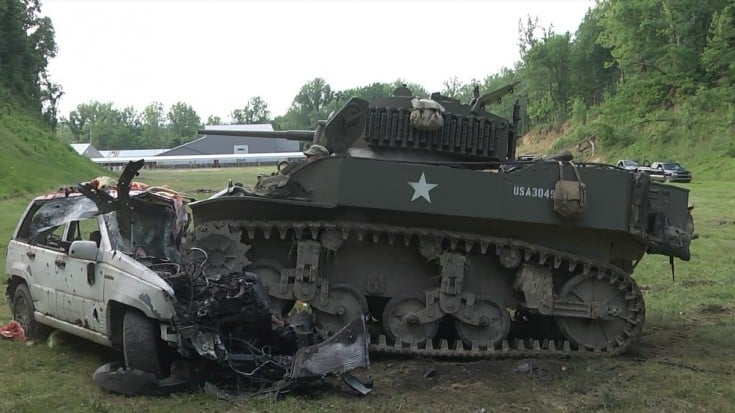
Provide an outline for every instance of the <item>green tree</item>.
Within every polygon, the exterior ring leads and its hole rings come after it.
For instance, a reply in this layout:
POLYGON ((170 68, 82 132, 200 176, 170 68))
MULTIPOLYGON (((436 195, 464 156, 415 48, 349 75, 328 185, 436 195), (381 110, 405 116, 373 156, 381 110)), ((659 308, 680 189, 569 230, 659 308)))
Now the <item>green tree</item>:
POLYGON ((332 101, 330 107, 336 109, 341 106, 352 97, 358 97, 369 101, 389 97, 393 90, 390 84, 376 82, 365 86, 357 87, 334 92, 332 101))
POLYGON ((62 142, 71 144, 77 142, 77 138, 74 134, 69 124, 68 120, 62 117, 59 121, 59 126, 55 130, 55 137, 62 142))
POLYGON ((222 124, 221 118, 219 116, 213 115, 209 115, 207 119, 207 125, 218 125, 222 124))
POLYGON ((337 110, 343 106, 351 97, 358 97, 370 101, 386 98, 390 96, 394 88, 390 84, 376 82, 369 85, 342 90, 334 92, 332 100, 327 106, 324 112, 328 115, 332 112, 337 110))
POLYGON ((443 89, 441 92, 442 95, 447 97, 459 99, 462 93, 465 88, 465 84, 456 76, 454 76, 444 81, 443 82, 443 89))
POLYGON ((169 144, 172 146, 177 146, 183 143, 189 142, 197 137, 197 132, 201 125, 201 119, 194 109, 189 105, 183 102, 176 102, 169 110, 167 114, 167 118, 169 122, 169 131, 172 138, 169 144))
POLYGON ((518 22, 518 45, 521 58, 525 55, 527 51, 533 47, 538 43, 538 39, 536 33, 539 27, 538 24, 538 17, 533 18, 528 14, 525 24, 520 18, 518 22))
POLYGON ((334 99, 334 93, 329 85, 323 78, 315 78, 302 86, 299 92, 295 97, 290 108, 283 116, 276 119, 275 122, 279 129, 310 129, 315 128, 318 120, 327 118, 329 106, 334 99))
POLYGON ((140 142, 143 148, 165 148, 169 146, 171 140, 169 132, 165 127, 166 116, 163 105, 159 102, 153 102, 145 107, 141 115, 142 131, 140 142))
POLYGON ((399 78, 392 83, 389 93, 391 94, 396 88, 404 86, 411 90, 414 96, 423 97, 429 97, 429 94, 425 87, 419 84, 411 82, 406 81, 403 79, 399 78))
POLYGON ((251 98, 243 109, 236 109, 231 112, 231 116, 234 124, 257 124, 268 123, 271 121, 270 114, 267 103, 261 96, 256 96, 251 98))
POLYGON ((569 108, 571 93, 571 36, 568 32, 562 35, 557 35, 552 32, 541 41, 534 45, 523 57, 523 73, 529 95, 529 100, 534 104, 528 108, 530 116, 537 122, 561 122, 567 119, 569 112, 569 108))
POLYGON ((322 78, 316 78, 304 85, 294 99, 293 106, 299 111, 306 114, 312 114, 321 113, 324 108, 330 103, 333 98, 333 93, 329 84, 322 78))
POLYGON ((44 115, 53 126, 56 121, 56 104, 61 94, 61 87, 49 80, 47 72, 48 61, 56 55, 55 33, 51 20, 47 17, 40 17, 40 0, 0 0, 0 84, 15 97, 44 115))
POLYGON ((626 75, 649 71, 658 69, 658 64, 666 49, 667 39, 665 34, 666 30, 666 22, 661 17, 663 13, 660 0, 623 1, 611 0, 602 4, 601 25, 603 29, 599 37, 601 45, 610 49, 613 56, 620 67, 626 75))
POLYGON ((587 106, 601 104, 606 94, 614 89, 620 77, 620 71, 610 49, 599 44, 599 37, 602 31, 600 23, 600 9, 590 9, 577 29, 572 45, 571 58, 571 64, 574 74, 571 78, 572 92, 575 97, 583 99, 587 106))
POLYGON ((708 83, 726 86, 731 86, 735 85, 735 6, 729 5, 714 14, 712 22, 708 31, 708 37, 706 46, 702 53, 701 58, 704 69, 707 73, 708 83))
POLYGON ((136 146, 140 125, 136 111, 131 107, 118 110, 109 102, 105 103, 93 101, 78 105, 76 109, 70 112, 68 120, 63 122, 61 136, 66 136, 66 127, 74 138, 74 142, 85 142, 92 143, 97 149, 126 149, 136 146))
POLYGON ((118 138, 111 149, 134 149, 139 146, 142 126, 141 122, 140 115, 133 107, 126 107, 119 111, 119 131, 118 138))
POLYGON ((635 97, 637 101, 645 102, 650 110, 663 103, 669 108, 677 96, 693 94, 704 75, 700 62, 700 56, 707 44, 707 33, 715 13, 723 8, 726 2, 719 0, 645 0, 635 1, 609 0, 601 3, 600 23, 603 30, 599 37, 601 45, 610 49, 613 57, 623 73, 625 81, 637 78, 642 80, 635 83, 639 90, 635 97), (666 98, 657 102, 654 98, 663 94, 666 98), (641 81, 650 87, 640 89, 641 81))

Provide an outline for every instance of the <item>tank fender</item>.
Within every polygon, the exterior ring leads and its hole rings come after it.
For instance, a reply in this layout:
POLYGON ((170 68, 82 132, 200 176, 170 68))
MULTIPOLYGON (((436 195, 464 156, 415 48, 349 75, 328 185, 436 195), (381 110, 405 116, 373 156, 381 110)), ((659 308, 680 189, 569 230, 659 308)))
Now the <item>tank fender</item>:
POLYGON ((673 257, 677 257, 684 261, 690 261, 691 255, 689 249, 693 234, 683 229, 671 225, 667 225, 657 232, 653 234, 656 238, 648 251, 649 254, 658 254, 673 257))

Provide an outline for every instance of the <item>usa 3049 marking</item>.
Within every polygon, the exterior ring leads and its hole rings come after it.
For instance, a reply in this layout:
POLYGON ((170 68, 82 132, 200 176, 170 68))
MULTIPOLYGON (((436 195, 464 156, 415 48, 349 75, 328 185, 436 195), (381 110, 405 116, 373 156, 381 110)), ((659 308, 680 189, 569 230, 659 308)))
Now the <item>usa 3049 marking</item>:
POLYGON ((538 187, 531 187, 515 185, 513 188, 513 196, 535 198, 553 198, 554 193, 554 189, 538 187))

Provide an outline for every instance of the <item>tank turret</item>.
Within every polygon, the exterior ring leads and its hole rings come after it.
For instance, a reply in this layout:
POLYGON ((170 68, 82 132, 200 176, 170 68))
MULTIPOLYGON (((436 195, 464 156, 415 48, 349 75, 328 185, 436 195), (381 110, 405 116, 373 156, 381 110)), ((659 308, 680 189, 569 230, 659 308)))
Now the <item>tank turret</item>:
POLYGON ((384 159, 399 159, 439 162, 505 162, 514 158, 517 135, 517 105, 511 122, 486 110, 486 106, 514 90, 515 83, 480 96, 477 88, 471 102, 465 104, 436 92, 428 98, 417 98, 406 86, 397 88, 390 97, 370 102, 354 97, 349 100, 326 120, 319 121, 315 131, 298 130, 282 131, 236 131, 214 130, 199 131, 200 134, 270 138, 285 138, 291 140, 310 141, 324 146, 336 154, 353 154, 357 156, 384 159))

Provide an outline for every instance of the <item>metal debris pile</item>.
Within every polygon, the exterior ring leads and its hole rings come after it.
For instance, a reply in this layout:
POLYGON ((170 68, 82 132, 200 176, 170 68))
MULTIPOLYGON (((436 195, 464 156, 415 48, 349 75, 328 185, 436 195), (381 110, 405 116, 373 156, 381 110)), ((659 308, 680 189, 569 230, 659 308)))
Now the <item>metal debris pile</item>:
POLYGON ((314 329, 312 315, 305 312, 294 312, 285 320, 269 311, 268 295, 256 274, 246 272, 211 275, 207 274, 207 255, 201 250, 204 259, 197 263, 191 262, 182 266, 180 271, 173 273, 158 271, 174 289, 177 298, 175 327, 181 338, 178 348, 178 360, 173 363, 170 376, 160 380, 150 373, 125 368, 121 362, 109 363, 100 367, 93 376, 95 382, 108 391, 129 395, 162 394, 188 389, 196 385, 205 385, 208 389, 217 388, 219 395, 241 394, 282 393, 305 388, 328 376, 338 376, 351 388, 364 395, 371 391, 370 386, 349 373, 352 369, 369 367, 368 336, 364 318, 358 318, 334 335, 322 341, 314 329))

